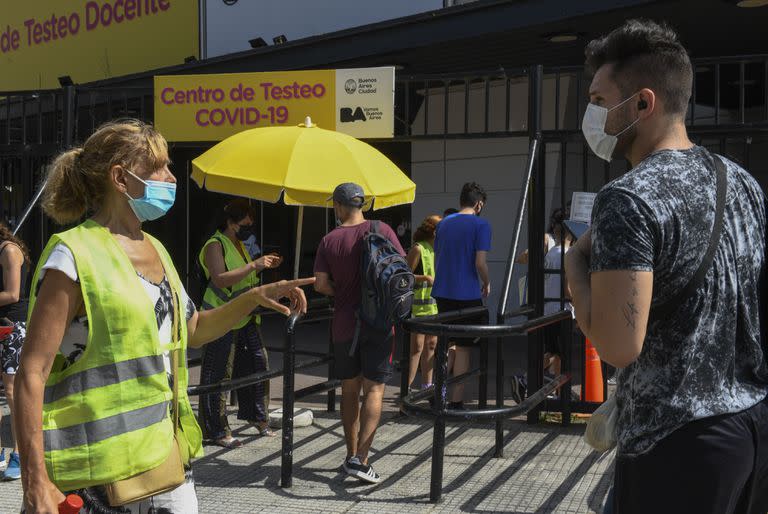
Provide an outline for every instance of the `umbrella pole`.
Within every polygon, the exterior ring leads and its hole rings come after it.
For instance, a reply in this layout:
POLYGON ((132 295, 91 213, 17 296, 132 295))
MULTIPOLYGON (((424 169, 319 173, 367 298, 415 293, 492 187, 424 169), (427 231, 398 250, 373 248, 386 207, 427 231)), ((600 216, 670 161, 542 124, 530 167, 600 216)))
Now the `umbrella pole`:
POLYGON ((301 255, 301 251, 302 231, 303 226, 304 206, 299 206, 298 215, 296 237, 296 243, 295 248, 296 248, 293 278, 297 280, 299 273, 299 268, 301 255))

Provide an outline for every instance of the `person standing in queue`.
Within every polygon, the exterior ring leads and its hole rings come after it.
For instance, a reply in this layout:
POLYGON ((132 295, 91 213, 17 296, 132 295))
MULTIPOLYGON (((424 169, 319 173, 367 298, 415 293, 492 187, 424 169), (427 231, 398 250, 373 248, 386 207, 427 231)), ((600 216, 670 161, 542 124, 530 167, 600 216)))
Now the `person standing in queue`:
MULTIPOLYGON (((231 201, 223 208, 216 231, 200 250, 199 261, 208 283, 203 299, 202 310, 214 309, 256 286, 260 283, 259 274, 263 269, 276 268, 281 264, 283 258, 273 255, 265 255, 253 261, 243 242, 250 236, 255 214, 247 199, 239 198, 231 201)), ((212 384, 231 377, 236 378, 268 370, 268 360, 260 329, 260 317, 249 314, 238 321, 231 330, 216 341, 203 348, 201 371, 201 384, 212 384)), ((201 395, 199 414, 205 438, 224 448, 240 447, 243 442, 232 437, 227 419, 225 393, 201 395)), ((238 400, 238 419, 245 420, 255 425, 261 435, 271 437, 277 435, 268 427, 269 382, 262 382, 237 390, 238 400)))
MULTIPOLYGON (((414 244, 407 255, 406 259, 415 276, 414 300, 412 311, 413 317, 437 315, 438 311, 436 301, 431 296, 434 279, 434 247, 435 233, 438 224, 442 218, 436 214, 424 219, 414 234, 414 244)), ((409 370, 409 386, 413 384, 419 365, 421 366, 421 388, 426 389, 432 385, 432 381, 434 362, 434 355, 438 337, 424 334, 412 333, 410 346, 411 354, 409 370)))
MULTIPOLYGON (((334 298, 334 314, 332 323, 333 353, 334 360, 333 373, 342 383, 341 415, 348 454, 342 466, 346 474, 370 483, 378 483, 382 479, 367 460, 380 419, 385 385, 391 377, 394 345, 393 331, 379 332, 361 321, 360 330, 356 336, 357 312, 361 304, 361 264, 364 237, 375 226, 364 217, 362 209, 365 204, 364 192, 360 184, 344 183, 336 187, 332 196, 334 211, 339 225, 321 240, 314 262, 315 291, 334 298)), ((394 231, 386 223, 378 223, 378 231, 389 240, 400 255, 405 255, 394 231)))
MULTIPOLYGON (((0 340, 0 368, 7 401, 12 417, 14 408, 14 384, 26 332, 26 320, 28 304, 27 291, 27 281, 30 263, 29 253, 25 244, 20 238, 15 237, 5 223, 0 223, 0 267, 2 274, 0 285, 0 318, 4 318, 13 324, 13 330, 4 340, 0 340)), ((4 448, 0 449, 0 471, 4 470, 3 480, 15 480, 21 477, 20 461, 15 436, 12 429, 13 441, 13 449, 6 464, 4 448)))
MULTIPOLYGON (((478 183, 465 183, 460 194, 460 210, 456 213, 446 217, 437 225, 435 243, 435 278, 432 294, 437 303, 438 311, 442 313, 484 306, 483 299, 489 296, 491 287, 487 261, 487 255, 491 248, 492 229, 489 221, 479 217, 487 201, 486 192, 478 183)), ((456 355, 448 362, 454 376, 461 375, 469 370, 471 348, 476 345, 476 340, 469 338, 456 338, 451 343, 456 355)), ((451 391, 448 406, 452 409, 464 409, 463 398, 464 384, 456 383, 451 391)), ((474 324, 487 322, 485 314, 480 316, 453 322, 459 324, 474 324)))

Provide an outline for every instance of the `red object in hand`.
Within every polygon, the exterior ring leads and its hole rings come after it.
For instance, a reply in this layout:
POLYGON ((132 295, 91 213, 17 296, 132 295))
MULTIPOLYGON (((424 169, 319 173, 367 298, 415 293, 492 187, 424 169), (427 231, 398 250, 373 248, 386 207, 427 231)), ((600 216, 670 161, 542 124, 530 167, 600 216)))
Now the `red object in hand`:
POLYGON ((79 514, 84 505, 83 500, 79 496, 74 494, 69 494, 61 504, 60 502, 58 509, 60 514, 79 514))
POLYGON ((0 339, 4 339, 10 335, 13 331, 14 330, 14 326, 12 325, 10 326, 0 326, 0 339))

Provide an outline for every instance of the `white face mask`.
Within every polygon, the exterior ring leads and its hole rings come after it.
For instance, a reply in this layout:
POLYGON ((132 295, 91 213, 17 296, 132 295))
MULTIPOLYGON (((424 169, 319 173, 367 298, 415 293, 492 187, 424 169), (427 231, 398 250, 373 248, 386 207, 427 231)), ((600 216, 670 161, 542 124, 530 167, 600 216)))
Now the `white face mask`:
POLYGON ((594 153, 599 157, 609 162, 611 161, 619 136, 635 125, 640 120, 638 118, 625 128, 615 135, 610 135, 605 132, 605 128, 607 117, 609 112, 621 106, 636 96, 636 93, 609 109, 592 103, 588 104, 587 108, 584 115, 582 126, 582 132, 588 144, 594 153))

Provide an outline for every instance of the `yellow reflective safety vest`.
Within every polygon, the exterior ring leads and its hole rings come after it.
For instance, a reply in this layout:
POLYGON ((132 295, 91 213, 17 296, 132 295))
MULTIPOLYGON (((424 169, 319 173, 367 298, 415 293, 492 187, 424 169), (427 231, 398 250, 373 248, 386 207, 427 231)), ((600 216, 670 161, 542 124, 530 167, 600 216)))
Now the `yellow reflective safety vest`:
MULTIPOLYGON (((205 252, 208 245, 214 242, 219 242, 222 246, 226 270, 230 271, 242 267, 251 262, 249 254, 242 242, 238 241, 243 253, 240 252, 231 239, 217 230, 212 237, 205 243, 199 254, 199 262, 209 282, 203 297, 202 310, 207 310, 219 307, 224 304, 260 284, 257 272, 249 273, 243 280, 228 288, 217 288, 210 279, 210 273, 205 261, 205 252)), ((239 329, 246 326, 253 318, 258 325, 261 321, 259 316, 248 315, 238 322, 232 329, 239 329)))
MULTIPOLYGON (((434 315, 438 313, 437 307, 435 299, 431 297, 432 287, 427 282, 414 284, 414 299, 412 307, 412 316, 423 316, 434 315)), ((433 247, 428 243, 424 241, 415 244, 421 248, 421 262, 423 270, 423 274, 434 277, 435 275, 435 267, 434 263, 435 253, 433 247)))
MULTIPOLYGON (((43 434, 46 464, 49 477, 60 490, 65 491, 105 484, 155 468, 167 458, 173 443, 173 422, 169 412, 173 395, 162 354, 172 348, 160 344, 155 311, 130 260, 108 229, 89 220, 74 228, 52 236, 42 254, 32 283, 37 284, 41 268, 55 246, 61 243, 67 246, 74 256, 89 326, 86 349, 78 361, 67 367, 62 353, 57 354, 44 390, 43 411, 43 434)), ((202 456, 202 435, 187 397, 188 375, 186 364, 187 324, 181 321, 179 346, 179 403, 180 425, 178 436, 182 454, 191 457, 202 456)), ((181 282, 165 247, 146 233, 162 260, 173 293, 180 296, 181 282)), ((33 286, 30 301, 30 314, 34 308, 37 288, 33 286)), ((178 315, 183 316, 185 311, 182 306, 178 315)))

